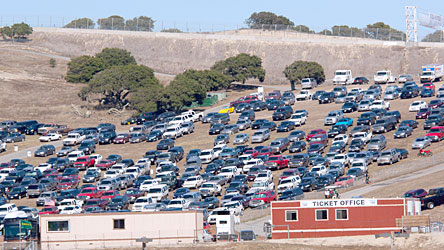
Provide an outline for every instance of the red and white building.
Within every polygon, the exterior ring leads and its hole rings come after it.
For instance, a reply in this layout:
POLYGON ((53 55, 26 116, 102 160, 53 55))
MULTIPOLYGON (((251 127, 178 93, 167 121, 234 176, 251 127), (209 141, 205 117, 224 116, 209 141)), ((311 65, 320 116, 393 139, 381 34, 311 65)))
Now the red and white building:
POLYGON ((382 198, 378 199, 356 198, 351 199, 300 200, 271 202, 272 239, 329 237, 361 235, 370 235, 382 233, 387 233, 400 231, 401 227, 397 226, 396 219, 400 219, 404 216, 409 215, 419 214, 421 207, 419 201, 415 201, 411 199, 397 198, 382 198))

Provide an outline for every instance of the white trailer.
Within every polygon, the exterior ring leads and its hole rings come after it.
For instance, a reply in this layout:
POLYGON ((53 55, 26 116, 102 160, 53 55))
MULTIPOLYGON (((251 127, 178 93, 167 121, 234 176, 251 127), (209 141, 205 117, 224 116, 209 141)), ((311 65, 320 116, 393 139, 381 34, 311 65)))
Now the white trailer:
POLYGON ((350 70, 336 70, 335 72, 335 76, 333 80, 334 85, 339 84, 345 85, 350 84, 353 82, 352 71, 350 70))
POLYGON ((382 84, 391 83, 395 83, 397 78, 393 75, 392 74, 390 70, 381 70, 383 71, 378 71, 374 76, 374 80, 375 84, 382 84))
POLYGON ((431 64, 423 66, 422 65, 422 70, 420 78, 421 83, 428 82, 432 82, 441 80, 441 79, 444 75, 444 65, 442 64, 431 64))

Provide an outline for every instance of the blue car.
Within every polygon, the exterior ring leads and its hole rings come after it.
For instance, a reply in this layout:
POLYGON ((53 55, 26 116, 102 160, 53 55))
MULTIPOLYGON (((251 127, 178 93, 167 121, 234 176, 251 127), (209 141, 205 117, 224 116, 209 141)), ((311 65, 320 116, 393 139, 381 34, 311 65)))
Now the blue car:
POLYGON ((342 118, 340 119, 339 119, 337 123, 334 125, 340 125, 342 124, 346 126, 347 127, 349 127, 353 125, 353 118, 342 118))
POLYGON ((303 191, 302 189, 298 187, 299 188, 295 188, 284 191, 281 196, 280 196, 278 200, 297 200, 302 199, 303 195, 303 191))
POLYGON ((191 192, 190 191, 190 189, 186 188, 180 188, 178 189, 177 189, 173 196, 174 199, 179 198, 180 198, 187 193, 191 192))

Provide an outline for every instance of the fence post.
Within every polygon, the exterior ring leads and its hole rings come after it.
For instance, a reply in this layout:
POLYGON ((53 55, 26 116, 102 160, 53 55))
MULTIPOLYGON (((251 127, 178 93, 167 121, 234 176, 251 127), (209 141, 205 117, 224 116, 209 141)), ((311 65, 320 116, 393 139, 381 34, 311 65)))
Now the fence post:
POLYGON ((378 27, 376 30, 376 39, 378 39, 379 29, 378 27))
POLYGON ((114 30, 113 23, 113 17, 112 20, 112 27, 111 25, 112 30, 114 30))

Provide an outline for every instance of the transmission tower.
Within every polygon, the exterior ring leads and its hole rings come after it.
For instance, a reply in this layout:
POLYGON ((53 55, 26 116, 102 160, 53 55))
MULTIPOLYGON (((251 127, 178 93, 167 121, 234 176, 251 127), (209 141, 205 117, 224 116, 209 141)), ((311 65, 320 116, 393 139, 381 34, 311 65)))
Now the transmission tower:
POLYGON ((417 7, 415 6, 407 6, 405 7, 406 19, 406 44, 415 46, 418 42, 417 29, 417 7))

